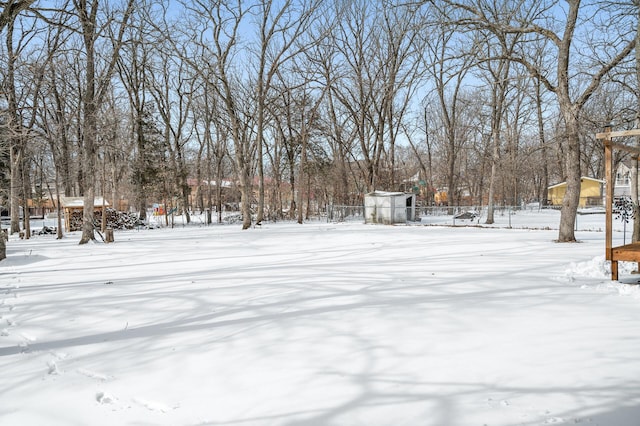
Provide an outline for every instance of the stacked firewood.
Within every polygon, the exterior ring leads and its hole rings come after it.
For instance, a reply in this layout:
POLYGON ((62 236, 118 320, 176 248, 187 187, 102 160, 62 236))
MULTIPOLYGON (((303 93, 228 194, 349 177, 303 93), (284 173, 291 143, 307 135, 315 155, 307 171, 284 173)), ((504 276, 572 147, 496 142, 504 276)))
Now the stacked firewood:
MULTIPOLYGON (((137 215, 133 213, 121 212, 111 208, 106 208, 106 224, 107 228, 122 230, 127 229, 134 229, 139 223, 137 215)), ((70 216, 69 224, 71 232, 82 229, 83 218, 82 211, 73 211, 70 216)), ((98 229, 100 229, 102 222, 102 210, 95 210, 94 219, 94 226, 98 229)))
MULTIPOLYGON (((134 229, 138 224, 138 218, 136 214, 124 212, 121 212, 111 208, 106 208, 106 222, 107 228, 122 230, 127 229, 134 229)), ((96 218, 96 222, 99 226, 102 222, 102 210, 100 210, 95 212, 96 218)))
POLYGON ((83 215, 82 211, 72 211, 69 218, 69 231, 74 231, 81 230, 82 228, 83 219, 83 215))

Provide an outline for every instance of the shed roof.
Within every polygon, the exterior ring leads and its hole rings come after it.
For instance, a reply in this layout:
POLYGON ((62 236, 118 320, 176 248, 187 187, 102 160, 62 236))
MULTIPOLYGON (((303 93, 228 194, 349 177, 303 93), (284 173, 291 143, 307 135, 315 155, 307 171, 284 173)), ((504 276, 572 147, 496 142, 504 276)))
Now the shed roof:
POLYGON ((396 192, 378 191, 374 191, 365 195, 370 196, 382 196, 380 197, 389 196, 403 196, 407 195, 403 192, 396 192))
MULTIPOLYGON (((63 197, 61 201, 63 208, 84 208, 84 197, 63 197)), ((99 207, 103 205, 103 200, 105 206, 111 206, 108 202, 101 197, 94 197, 94 206, 99 207)))

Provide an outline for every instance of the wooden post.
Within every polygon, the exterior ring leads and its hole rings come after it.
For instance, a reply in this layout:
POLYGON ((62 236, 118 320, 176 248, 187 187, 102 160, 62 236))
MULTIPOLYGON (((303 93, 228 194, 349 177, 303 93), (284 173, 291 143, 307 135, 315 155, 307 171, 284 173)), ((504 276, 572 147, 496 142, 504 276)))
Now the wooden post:
POLYGON ((605 208, 606 215, 605 234, 605 259, 611 262, 611 280, 618 280, 618 268, 617 261, 613 260, 612 247, 612 214, 613 216, 612 208, 614 193, 614 187, 615 183, 613 165, 611 130, 611 126, 605 126, 605 133, 604 143, 605 151, 605 177, 606 185, 605 208))
MULTIPOLYGON (((606 259, 611 261, 611 272, 612 280, 618 280, 618 260, 621 256, 620 254, 615 259, 612 243, 612 211, 614 195, 615 177, 615 171, 613 168, 613 157, 612 153, 613 149, 619 149, 631 153, 636 156, 640 156, 640 147, 634 147, 619 143, 613 142, 613 138, 635 136, 640 136, 640 129, 635 129, 611 132, 611 126, 606 126, 604 132, 596 134, 596 139, 603 139, 605 150, 605 165, 606 193, 605 208, 606 206, 605 255, 606 259)), ((638 261, 640 254, 633 249, 625 251, 623 261, 638 261), (634 253, 629 256, 629 252, 634 253)))
POLYGON ((107 226, 107 214, 105 200, 103 196, 103 201, 101 209, 101 230, 102 232, 106 232, 107 226))
POLYGON ((64 210, 65 230, 67 232, 71 232, 70 223, 70 218, 72 211, 73 210, 65 206, 64 210))
POLYGON ((114 242, 114 233, 112 228, 106 228, 105 231, 105 242, 108 243, 114 242))
MULTIPOLYGON (((605 158, 605 171, 606 193, 605 199, 606 223, 606 260, 611 260, 612 238, 612 204, 614 189, 613 171, 611 138, 608 134, 604 140, 605 158)), ((605 133, 611 133, 611 127, 605 127, 605 133)))

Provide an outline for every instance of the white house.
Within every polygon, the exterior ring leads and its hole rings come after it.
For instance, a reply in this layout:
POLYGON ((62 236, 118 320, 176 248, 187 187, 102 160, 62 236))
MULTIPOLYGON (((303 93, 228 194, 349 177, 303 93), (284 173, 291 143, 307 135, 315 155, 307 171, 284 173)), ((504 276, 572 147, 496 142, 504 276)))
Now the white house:
POLYGON ((631 196, 631 190, 630 185, 631 181, 630 177, 631 175, 631 171, 630 167, 623 162, 620 162, 617 168, 615 176, 614 189, 614 198, 618 197, 627 196, 631 196))

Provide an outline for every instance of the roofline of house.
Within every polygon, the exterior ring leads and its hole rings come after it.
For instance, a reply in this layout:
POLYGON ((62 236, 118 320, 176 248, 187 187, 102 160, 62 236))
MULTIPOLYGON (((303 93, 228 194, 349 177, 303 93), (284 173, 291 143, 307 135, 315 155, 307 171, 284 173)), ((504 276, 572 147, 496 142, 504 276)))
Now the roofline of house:
MULTIPOLYGON (((605 182, 605 180, 599 179, 584 176, 580 178, 582 179, 581 180, 585 179, 588 180, 593 181, 604 184, 605 182)), ((546 189, 551 189, 564 185, 566 185, 567 182, 566 181, 553 185, 550 186, 546 189)))

